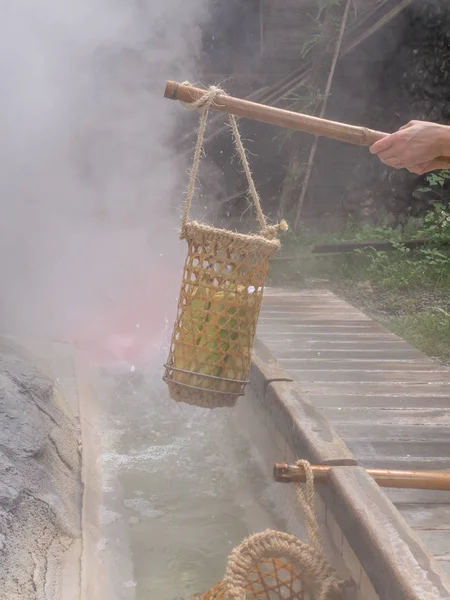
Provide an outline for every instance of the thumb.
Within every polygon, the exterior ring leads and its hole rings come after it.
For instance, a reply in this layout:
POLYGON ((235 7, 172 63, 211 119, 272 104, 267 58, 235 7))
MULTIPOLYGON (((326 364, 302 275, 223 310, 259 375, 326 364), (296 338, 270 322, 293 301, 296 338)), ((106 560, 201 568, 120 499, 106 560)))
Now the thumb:
POLYGON ((380 138, 369 147, 370 152, 373 154, 379 154, 379 153, 388 149, 392 146, 393 141, 392 140, 392 136, 388 134, 380 138))

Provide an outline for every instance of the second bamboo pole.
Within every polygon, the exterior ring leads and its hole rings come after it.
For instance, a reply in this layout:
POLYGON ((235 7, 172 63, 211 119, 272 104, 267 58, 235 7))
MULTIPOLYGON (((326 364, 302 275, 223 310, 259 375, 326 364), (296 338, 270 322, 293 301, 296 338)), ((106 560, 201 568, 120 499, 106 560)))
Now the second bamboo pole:
MULTIPOLYGON (((381 487, 388 488, 450 491, 450 472, 430 471, 425 471, 374 469, 369 469, 365 470, 376 482, 381 487)), ((274 468, 274 478, 276 482, 288 483, 292 482, 301 483, 305 483, 305 474, 303 468, 300 466, 283 463, 277 463, 274 468)), ((327 483, 329 473, 332 467, 323 465, 311 466, 314 476, 315 482, 325 484, 327 483)))

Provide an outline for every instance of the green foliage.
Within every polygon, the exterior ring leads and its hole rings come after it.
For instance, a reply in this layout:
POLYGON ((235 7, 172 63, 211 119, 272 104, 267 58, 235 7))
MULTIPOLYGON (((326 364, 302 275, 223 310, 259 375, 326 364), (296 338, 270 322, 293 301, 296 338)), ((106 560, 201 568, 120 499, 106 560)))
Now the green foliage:
POLYGON ((319 33, 313 35, 304 42, 302 49, 301 56, 304 60, 310 52, 319 44, 321 44, 327 41, 329 42, 329 36, 323 31, 319 29, 319 33))
POLYGON ((416 191, 428 194, 433 201, 436 202, 447 203, 450 199, 450 193, 448 189, 450 182, 450 169, 443 169, 431 173, 426 176, 426 186, 420 187, 416 191))
MULTIPOLYGON (((341 5, 341 0, 317 0, 318 11, 315 17, 309 15, 315 23, 317 28, 317 33, 311 35, 309 39, 304 43, 302 50, 301 58, 306 58, 310 51, 319 44, 324 44, 328 50, 331 42, 334 36, 324 30, 324 17, 326 13, 330 8, 341 5)), ((338 32, 340 27, 340 23, 338 19, 337 20, 333 19, 332 24, 334 33, 338 32)))
POLYGON ((365 252, 360 250, 356 252, 361 254, 362 259, 359 265, 359 278, 370 280, 373 285, 385 288, 404 288, 420 286, 426 283, 441 285, 450 285, 450 252, 433 248, 424 248, 416 250, 412 250, 400 243, 396 245, 396 252, 388 252, 371 249, 365 252))
POLYGON ((438 358, 446 362, 450 362, 450 314, 446 311, 440 308, 436 308, 428 311, 415 312, 385 320, 384 325, 389 329, 429 356, 438 358))
POLYGON ((288 167, 286 170, 285 181, 292 181, 295 183, 297 182, 299 178, 303 176, 306 171, 307 165, 307 163, 302 163, 297 170, 290 170, 288 167))
POLYGON ((450 207, 446 207, 440 203, 434 204, 434 210, 427 213, 424 219, 424 224, 420 231, 422 232, 433 240, 450 240, 450 207))
MULTIPOLYGON (((429 244, 412 250, 403 243, 405 233, 400 229, 394 229, 386 227, 362 227, 351 221, 343 232, 333 235, 318 235, 304 230, 297 236, 289 230, 285 235, 283 241, 283 255, 297 258, 284 274, 285 278, 295 274, 295 278, 322 277, 333 279, 348 279, 356 281, 370 281, 373 286, 384 288, 403 288, 416 287, 426 284, 450 287, 450 247, 442 245, 442 241, 450 240, 450 208, 446 208, 441 204, 436 204, 433 209, 425 216, 421 225, 407 231, 409 238, 429 238, 429 244), (390 251, 381 251, 374 248, 360 249, 350 253, 329 255, 314 255, 310 253, 310 247, 317 244, 338 242, 340 241, 390 241, 396 250, 390 251)), ((280 263, 286 269, 287 262, 280 263)))
MULTIPOLYGON (((368 308, 383 320, 385 326, 428 355, 450 363, 450 247, 441 243, 450 240, 450 208, 438 202, 419 224, 402 230, 383 227, 362 227, 351 221, 343 231, 334 235, 318 235, 304 229, 297 237, 291 230, 283 234, 282 255, 293 257, 286 261, 274 261, 271 268, 270 283, 290 285, 313 279, 316 286, 321 281, 354 303, 368 308), (310 250, 311 246, 319 243, 349 241, 390 241, 396 247, 394 251, 360 250, 343 254, 313 255, 310 250), (430 244, 414 249, 407 248, 404 244, 405 234, 409 238, 429 238, 430 244)), ((430 183, 441 185, 441 181, 430 177, 430 183)))
POLYGON ((293 111, 305 114, 313 115, 317 107, 321 105, 325 97, 317 88, 309 84, 302 84, 298 89, 301 91, 292 93, 283 98, 290 103, 289 109, 293 111))
POLYGON ((318 0, 318 13, 317 17, 318 19, 322 17, 323 12, 334 6, 340 6, 342 1, 343 0, 318 0))
POLYGON ((445 183, 450 177, 450 169, 446 169, 430 173, 426 178, 428 183, 432 187, 443 187, 445 183))

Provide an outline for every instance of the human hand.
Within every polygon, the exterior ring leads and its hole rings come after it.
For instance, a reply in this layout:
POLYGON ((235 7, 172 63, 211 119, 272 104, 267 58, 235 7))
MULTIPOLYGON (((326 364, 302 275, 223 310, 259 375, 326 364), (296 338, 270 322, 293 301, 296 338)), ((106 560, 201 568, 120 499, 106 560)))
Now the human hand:
POLYGON ((405 168, 411 172, 420 175, 433 170, 450 167, 450 161, 444 162, 438 158, 445 153, 446 141, 450 139, 450 127, 434 123, 415 121, 411 121, 397 132, 387 136, 376 142, 370 148, 371 153, 376 155, 384 164, 398 169, 405 168))
POLYGON ((422 175, 426 173, 442 169, 450 169, 450 158, 447 160, 443 160, 435 159, 429 162, 414 166, 415 167, 407 168, 410 172, 418 175, 422 175))

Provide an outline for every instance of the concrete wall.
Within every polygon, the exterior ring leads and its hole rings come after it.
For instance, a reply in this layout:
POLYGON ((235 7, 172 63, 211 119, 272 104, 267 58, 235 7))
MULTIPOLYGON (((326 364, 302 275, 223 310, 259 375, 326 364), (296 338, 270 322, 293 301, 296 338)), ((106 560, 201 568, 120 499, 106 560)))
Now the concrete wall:
MULTIPOLYGON (((238 410, 247 415, 250 431, 261 428, 259 443, 262 448, 262 439, 269 439, 264 451, 268 468, 272 468, 275 462, 295 462, 299 457, 315 464, 323 464, 332 466, 327 485, 318 486, 318 511, 324 530, 324 535, 337 568, 351 575, 355 585, 347 592, 362 600, 424 600, 444 600, 450 597, 450 581, 433 557, 381 489, 358 463, 352 454, 321 413, 301 397, 296 385, 263 344, 257 340, 250 379, 250 389, 238 410)), ((292 486, 280 483, 283 493, 292 494, 292 486)))

